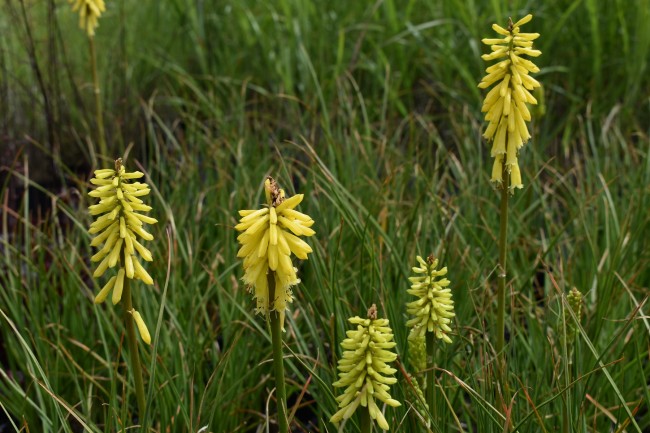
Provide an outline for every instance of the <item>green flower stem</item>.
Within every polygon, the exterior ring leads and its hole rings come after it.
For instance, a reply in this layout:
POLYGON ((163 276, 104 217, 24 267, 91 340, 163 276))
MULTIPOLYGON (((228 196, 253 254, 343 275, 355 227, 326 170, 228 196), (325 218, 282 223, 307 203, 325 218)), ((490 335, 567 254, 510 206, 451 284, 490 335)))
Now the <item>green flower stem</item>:
POLYGON ((430 413, 433 419, 437 419, 435 383, 435 371, 434 367, 435 355, 435 332, 426 332, 426 341, 427 361, 426 382, 427 384, 426 389, 427 403, 429 406, 430 413))
POLYGON ((566 391, 563 396, 562 419, 562 433, 570 433, 570 424, 569 411, 573 389, 569 387, 573 380, 573 370, 575 358, 575 351, 571 350, 571 349, 566 341, 567 326, 566 328, 566 317, 563 326, 564 332, 565 338, 564 336, 565 343, 563 344, 564 348, 563 358, 564 362, 564 374, 566 391))
POLYGON ((127 333, 127 337, 135 385, 139 419, 144 419, 145 410, 146 404, 144 387, 143 382, 142 369, 139 356, 137 339, 135 331, 135 324, 131 310, 133 309, 130 282, 130 278, 125 278, 123 291, 125 322, 127 333))
POLYGON ((363 433, 371 433, 372 429, 372 424, 369 409, 368 407, 361 407, 360 416, 360 432, 363 433))
POLYGON ((107 146, 105 137, 102 106, 101 101, 99 82, 97 70, 97 66, 95 45, 93 36, 89 36, 90 57, 92 74, 95 105, 95 111, 98 134, 98 139, 101 155, 108 156, 107 146))
POLYGON ((504 351, 505 325, 506 285, 507 274, 506 269, 507 233, 508 219, 509 179, 506 167, 504 163, 504 174, 501 194, 500 215, 499 252, 497 275, 498 282, 497 293, 497 337, 496 341, 497 363, 497 374, 502 386, 503 393, 502 395, 503 401, 501 402, 504 407, 509 399, 509 388, 507 380, 507 362, 504 351))
POLYGON ((497 297, 498 306, 497 317, 497 331, 496 350, 498 358, 501 362, 504 358, 503 350, 504 346, 505 324, 506 281, 506 261, 507 239, 508 211, 508 201, 509 197, 508 184, 508 176, 504 176, 501 198, 500 213, 499 253, 497 275, 498 280, 497 297))
MULTIPOLYGON (((280 314, 274 310, 269 311, 270 320, 273 356, 273 362, 276 385, 276 389, 278 418, 278 424, 280 433, 288 433, 288 428, 287 403, 283 361, 282 344, 282 324, 280 318, 280 314)), ((268 286, 269 300, 275 299, 275 276, 272 270, 267 276, 268 286)))

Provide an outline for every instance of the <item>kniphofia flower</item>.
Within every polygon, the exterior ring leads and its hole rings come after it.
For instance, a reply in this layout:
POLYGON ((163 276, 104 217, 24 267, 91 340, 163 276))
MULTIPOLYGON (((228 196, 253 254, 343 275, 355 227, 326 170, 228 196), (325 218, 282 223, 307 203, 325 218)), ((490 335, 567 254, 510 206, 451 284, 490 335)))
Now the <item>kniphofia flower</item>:
POLYGON ((293 301, 291 286, 297 285, 300 281, 296 274, 297 270, 293 265, 291 258, 292 254, 304 261, 313 250, 300 236, 311 236, 316 233, 310 228, 315 222, 307 215, 294 209, 304 198, 304 194, 298 194, 286 199, 284 190, 280 189, 273 178, 268 177, 264 183, 267 205, 258 210, 239 210, 241 218, 235 229, 242 232, 237 238, 241 246, 236 257, 243 258, 244 275, 243 280, 254 294, 257 306, 256 312, 267 316, 270 311, 278 311, 282 325, 287 305, 293 301), (274 292, 273 299, 270 299, 268 277, 273 276, 274 292))
MULTIPOLYGON (((570 346, 574 341, 577 331, 577 325, 576 323, 567 309, 565 309, 563 318, 565 342, 570 346)), ((579 322, 580 322, 582 313, 582 293, 577 288, 573 287, 571 291, 567 295, 567 300, 572 311, 579 322)))
POLYGON ((396 360, 397 356, 392 350, 396 344, 393 340, 393 335, 387 319, 378 319, 375 304, 369 310, 367 319, 363 319, 357 316, 349 319, 350 324, 356 325, 356 330, 346 331, 347 338, 341 342, 341 346, 344 350, 343 357, 338 361, 339 380, 333 383, 334 387, 346 388, 343 394, 335 398, 339 403, 340 410, 331 417, 330 421, 334 423, 350 418, 360 405, 367 408, 372 419, 376 420, 380 428, 388 430, 389 426, 381 410, 378 406, 376 399, 392 407, 396 407, 402 405, 396 400, 392 399, 388 392, 391 385, 397 381, 393 376, 397 369, 391 368, 388 364, 396 360))
MULTIPOLYGON (((144 229, 144 224, 155 224, 157 219, 139 213, 151 211, 151 207, 144 204, 140 197, 145 196, 151 191, 146 183, 131 181, 143 177, 143 172, 126 172, 121 159, 115 161, 115 169, 101 169, 94 172, 95 176, 90 182, 98 187, 88 195, 100 199, 99 203, 88 207, 92 216, 101 215, 91 224, 89 233, 95 236, 91 242, 91 246, 102 248, 91 258, 91 262, 100 262, 92 276, 99 278, 109 269, 117 267, 117 274, 111 277, 96 296, 94 302, 100 304, 112 293, 112 304, 120 303, 126 278, 139 280, 148 285, 153 285, 153 279, 139 261, 138 254, 144 261, 153 261, 152 253, 137 239, 152 240, 153 236, 144 229)), ((133 309, 132 313, 137 323, 141 336, 146 343, 150 344, 149 334, 139 313, 133 309)))
POLYGON ((94 36, 94 31, 98 24, 98 19, 105 10, 105 5, 104 0, 69 0, 69 2, 73 4, 72 10, 79 13, 79 24, 80 28, 86 31, 89 36, 94 36))
POLYGON ((412 267, 413 272, 417 275, 408 278, 412 284, 408 293, 419 298, 407 304, 407 312, 413 317, 405 324, 412 329, 408 338, 416 339, 428 332, 434 332, 437 338, 447 343, 452 343, 447 333, 451 332, 450 323, 455 314, 451 291, 449 287, 450 282, 447 278, 443 278, 447 273, 447 267, 437 270, 438 260, 428 256, 426 263, 420 255, 416 257, 421 267, 412 267))
POLYGON ((542 52, 532 48, 534 40, 539 37, 539 33, 522 33, 519 27, 533 19, 530 14, 513 24, 510 19, 507 30, 496 24, 491 27, 503 38, 483 39, 483 43, 490 46, 492 52, 481 57, 486 61, 498 59, 502 60, 486 69, 487 74, 477 86, 483 89, 495 85, 486 96, 481 111, 486 113, 484 119, 490 123, 482 136, 493 143, 490 155, 495 158, 493 166, 491 180, 501 187, 503 180, 504 162, 506 170, 510 177, 509 184, 510 188, 523 188, 518 160, 518 151, 531 138, 526 122, 531 120, 531 114, 526 104, 538 104, 531 91, 541 85, 528 74, 538 72, 539 68, 533 62, 521 56, 538 57, 542 52))

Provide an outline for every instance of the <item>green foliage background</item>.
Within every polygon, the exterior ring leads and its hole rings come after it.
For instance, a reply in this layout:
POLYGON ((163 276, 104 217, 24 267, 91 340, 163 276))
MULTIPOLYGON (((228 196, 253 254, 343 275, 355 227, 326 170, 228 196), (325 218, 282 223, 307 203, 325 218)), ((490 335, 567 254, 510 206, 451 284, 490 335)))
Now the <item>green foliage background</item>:
MULTIPOLYGON (((146 419, 133 419, 135 401, 124 351, 120 309, 90 301, 102 282, 91 279, 87 185, 92 168, 111 165, 94 154, 95 132, 87 41, 66 1, 5 0, 0 15, 0 139, 2 145, 2 218, 0 280, 0 406, 8 429, 31 431, 120 431, 138 421, 151 431, 262 431, 266 422, 274 423, 269 333, 241 284, 234 227, 237 209, 257 207, 263 200, 262 181, 270 173, 289 191, 307 195, 300 209, 315 218, 314 254, 298 268, 301 279, 285 336, 290 400, 296 431, 337 431, 327 420, 337 410, 331 385, 349 315, 362 315, 373 302, 392 323, 400 359, 399 381, 392 393, 404 406, 386 411, 392 431, 424 431, 411 406, 414 399, 402 372, 411 370, 406 354, 405 310, 407 278, 418 254, 434 253, 449 268, 457 314, 454 343, 437 352, 442 392, 432 431, 503 432, 503 409, 497 407, 493 366, 498 196, 489 184, 490 149, 482 140, 481 92, 476 86, 485 68, 481 38, 492 36, 491 24, 534 13, 527 30, 542 33, 536 43, 544 103, 533 109, 533 138, 519 156, 525 187, 512 198, 510 218, 508 352, 511 387, 516 391, 509 415, 519 432, 559 432, 565 402, 572 432, 643 431, 650 429, 648 314, 650 207, 650 78, 650 7, 647 1, 441 1, 313 2, 304 0, 248 1, 108 1, 96 38, 108 142, 116 156, 127 153, 127 167, 144 169, 152 187, 156 240, 150 243, 156 261, 148 268, 158 284, 151 290, 135 286, 136 302, 155 335, 153 347, 143 349, 150 408, 146 419), (573 353, 562 342, 563 294, 575 286, 585 294, 584 315, 573 353), (569 369, 575 381, 566 385, 569 369)), ((353 418, 344 431, 358 431, 353 418)))

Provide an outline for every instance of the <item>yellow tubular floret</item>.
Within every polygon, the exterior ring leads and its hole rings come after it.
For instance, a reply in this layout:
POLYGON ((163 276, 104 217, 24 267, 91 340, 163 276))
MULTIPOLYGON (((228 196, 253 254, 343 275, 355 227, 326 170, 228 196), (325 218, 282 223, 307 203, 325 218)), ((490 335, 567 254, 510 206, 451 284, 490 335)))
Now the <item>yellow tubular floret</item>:
POLYGON ((140 335, 143 341, 147 344, 151 344, 151 337, 147 327, 139 312, 135 310, 131 310, 132 314, 137 326, 140 335))

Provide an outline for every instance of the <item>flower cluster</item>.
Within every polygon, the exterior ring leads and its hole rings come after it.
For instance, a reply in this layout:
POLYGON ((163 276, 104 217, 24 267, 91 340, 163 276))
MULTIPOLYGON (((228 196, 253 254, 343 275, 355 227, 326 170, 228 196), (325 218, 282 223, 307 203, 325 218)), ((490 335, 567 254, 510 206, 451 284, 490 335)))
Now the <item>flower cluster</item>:
POLYGON ((105 5, 104 0, 69 0, 70 3, 73 3, 73 12, 79 12, 79 24, 80 28, 86 31, 89 36, 94 36, 94 31, 98 24, 98 19, 105 10, 105 5))
POLYGON ((419 275, 408 278, 412 285, 407 292, 419 298, 407 304, 407 312, 414 317, 405 323, 412 328, 409 338, 417 338, 427 332, 434 332, 437 337, 447 343, 451 343, 451 338, 446 334, 452 331, 449 325, 455 314, 451 291, 448 287, 451 282, 446 278, 438 279, 447 274, 447 267, 437 270, 438 260, 430 256, 424 261, 421 256, 417 256, 417 260, 421 266, 412 268, 413 272, 419 275))
POLYGON ((494 23, 492 29, 504 38, 482 39, 483 43, 490 46, 492 52, 481 57, 486 61, 506 58, 486 69, 487 74, 477 86, 485 89, 497 83, 486 96, 482 109, 489 124, 483 136, 492 143, 491 156, 495 158, 491 180, 502 186, 504 162, 510 177, 510 188, 523 188, 517 156, 520 148, 529 140, 530 136, 526 122, 531 120, 531 115, 525 103, 538 104, 530 91, 540 86, 539 82, 528 74, 538 72, 539 68, 532 62, 521 56, 525 55, 537 58, 542 52, 532 48, 533 41, 539 37, 539 33, 520 33, 520 26, 529 22, 533 18, 530 14, 513 24, 510 19, 507 30, 494 23))
POLYGON ((303 199, 304 195, 298 194, 286 199, 284 190, 280 189, 274 179, 268 176, 264 185, 268 205, 258 210, 239 210, 241 218, 235 229, 242 232, 237 239, 241 245, 237 256, 243 259, 244 275, 243 280, 254 293, 257 305, 256 312, 267 315, 274 310, 279 313, 281 323, 284 323, 284 316, 287 304, 293 301, 291 286, 298 284, 297 269, 293 266, 291 258, 292 253, 304 261, 312 251, 311 247, 298 236, 311 236, 316 233, 310 227, 315 223, 309 216, 294 209, 303 199))
MULTIPOLYGON (((581 319, 582 311, 582 293, 574 286, 567 296, 567 300, 571 309, 578 320, 578 323, 581 319)), ((563 322, 565 327, 564 330, 564 335, 566 343, 570 345, 574 341, 577 329, 577 325, 568 310, 565 310, 563 322)))
POLYGON ((347 387, 342 395, 337 397, 340 410, 331 417, 330 421, 336 423, 351 417, 359 405, 367 407, 371 418, 376 420, 380 428, 388 430, 389 426, 382 412, 377 405, 375 398, 392 407, 396 407, 402 405, 397 401, 392 399, 388 392, 391 385, 397 381, 392 375, 397 371, 387 365, 398 357, 391 349, 397 344, 393 341, 393 335, 387 319, 376 319, 376 308, 373 304, 366 320, 357 316, 349 319, 350 324, 357 325, 357 330, 347 331, 347 337, 340 345, 344 349, 343 356, 338 362, 339 380, 333 383, 333 387, 347 387))
MULTIPOLYGON (((103 303, 111 291, 113 304, 120 302, 126 279, 138 279, 151 286, 154 281, 137 259, 137 253, 146 261, 153 261, 151 252, 139 242, 138 237, 150 241, 154 237, 143 228, 143 224, 154 224, 158 220, 139 213, 151 211, 151 207, 144 204, 140 197, 147 195, 150 191, 147 184, 139 182, 130 183, 131 180, 141 178, 144 174, 140 172, 126 172, 121 159, 115 161, 115 169, 101 169, 94 172, 95 176, 90 182, 98 187, 89 193, 90 196, 101 199, 99 203, 88 207, 91 215, 101 215, 91 224, 89 233, 96 235, 91 242, 92 246, 98 247, 103 244, 100 250, 91 258, 91 262, 100 262, 92 276, 99 278, 110 268, 119 267, 116 275, 111 277, 95 298, 94 303, 103 303)), ((133 309, 132 313, 140 331, 141 336, 146 343, 150 345, 150 338, 143 321, 139 313, 133 309)))

